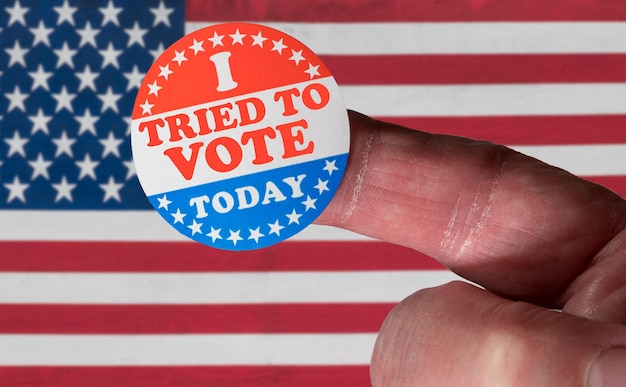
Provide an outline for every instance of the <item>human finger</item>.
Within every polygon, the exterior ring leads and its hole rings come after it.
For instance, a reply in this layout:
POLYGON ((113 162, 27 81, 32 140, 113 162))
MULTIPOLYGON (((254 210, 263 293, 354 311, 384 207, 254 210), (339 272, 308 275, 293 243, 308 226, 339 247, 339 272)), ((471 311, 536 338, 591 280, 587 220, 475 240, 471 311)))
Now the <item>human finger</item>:
POLYGON ((420 291, 407 298, 392 311, 381 328, 372 358, 371 377, 374 386, 480 386, 484 385, 503 386, 609 386, 623 385, 626 378, 626 326, 594 321, 541 308, 528 303, 507 300, 469 284, 458 282, 420 291))
MULTIPOLYGON (((569 297, 575 297, 570 285, 592 266, 597 264, 605 248, 626 226, 626 204, 620 197, 601 187, 573 176, 567 172, 499 145, 450 136, 434 135, 378 121, 350 111, 352 140, 351 155, 343 182, 335 197, 317 222, 338 226, 383 240, 413 248, 434 257, 459 274, 497 293, 510 298, 527 300, 554 307, 562 307, 569 297)), ((590 277, 576 288, 578 292, 590 289, 597 280, 590 277)), ((601 270, 605 273, 625 266, 616 259, 601 270)), ((613 290, 624 286, 624 280, 619 284, 612 284, 613 290)))

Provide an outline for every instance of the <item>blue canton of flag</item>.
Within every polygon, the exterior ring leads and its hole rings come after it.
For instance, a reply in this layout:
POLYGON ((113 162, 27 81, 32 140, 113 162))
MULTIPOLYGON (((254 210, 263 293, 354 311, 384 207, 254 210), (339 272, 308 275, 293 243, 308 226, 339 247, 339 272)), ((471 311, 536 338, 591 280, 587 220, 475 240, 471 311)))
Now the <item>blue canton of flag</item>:
POLYGON ((158 55, 184 33, 183 1, 159 0, 148 1, 130 0, 66 0, 58 1, 16 0, 0 9, 0 186, 0 208, 17 209, 139 209, 151 208, 138 183, 131 157, 129 142, 130 117, 136 93, 145 73, 158 55))

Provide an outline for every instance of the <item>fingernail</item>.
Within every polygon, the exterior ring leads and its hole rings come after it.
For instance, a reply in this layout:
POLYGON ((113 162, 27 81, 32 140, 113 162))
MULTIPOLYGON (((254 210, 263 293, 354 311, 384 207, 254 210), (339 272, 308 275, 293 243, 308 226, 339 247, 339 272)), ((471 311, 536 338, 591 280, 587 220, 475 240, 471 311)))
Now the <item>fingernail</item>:
POLYGON ((605 387, 622 386, 626 385, 626 348, 619 347, 617 348, 609 348, 600 353, 594 360, 589 370, 588 379, 588 387, 605 387))

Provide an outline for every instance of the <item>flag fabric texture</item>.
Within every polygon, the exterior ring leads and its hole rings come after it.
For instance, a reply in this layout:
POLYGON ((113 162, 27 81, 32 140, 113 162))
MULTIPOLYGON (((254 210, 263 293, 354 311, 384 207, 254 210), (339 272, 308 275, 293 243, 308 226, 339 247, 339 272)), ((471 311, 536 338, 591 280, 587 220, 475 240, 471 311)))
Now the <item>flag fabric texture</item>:
POLYGON ((389 0, 292 0, 186 0, 5 0, 0 5, 0 386, 368 386, 368 363, 377 330, 390 309, 410 292, 457 278, 432 259, 414 251, 328 227, 312 226, 290 241, 263 250, 233 253, 216 250, 186 240, 159 218, 146 199, 136 179, 129 146, 129 122, 135 96, 152 61, 183 34, 214 23, 242 21, 264 24, 293 35, 317 53, 338 81, 347 107, 382 119, 429 132, 453 134, 502 143, 626 195, 626 3, 622 0, 571 0, 553 3, 539 0, 389 0))

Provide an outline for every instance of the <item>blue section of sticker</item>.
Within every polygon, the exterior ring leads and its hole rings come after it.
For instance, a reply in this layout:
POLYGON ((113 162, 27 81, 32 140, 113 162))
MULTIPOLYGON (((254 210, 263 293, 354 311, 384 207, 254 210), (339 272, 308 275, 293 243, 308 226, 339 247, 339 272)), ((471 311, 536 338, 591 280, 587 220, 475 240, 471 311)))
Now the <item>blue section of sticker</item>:
POLYGON ((347 163, 348 153, 293 165, 272 170, 149 196, 149 200, 163 218, 181 233, 196 241, 219 249, 240 251, 257 249, 269 246, 293 236, 315 220, 330 202, 340 183, 347 163))

